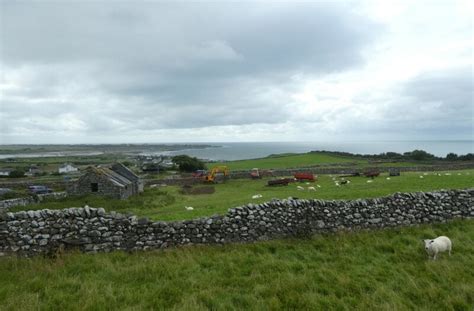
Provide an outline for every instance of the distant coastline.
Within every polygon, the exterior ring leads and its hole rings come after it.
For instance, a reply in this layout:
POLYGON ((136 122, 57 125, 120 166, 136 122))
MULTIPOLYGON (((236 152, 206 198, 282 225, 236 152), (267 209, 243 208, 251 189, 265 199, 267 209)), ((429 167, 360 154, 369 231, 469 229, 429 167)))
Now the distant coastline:
POLYGON ((162 153, 198 149, 215 148, 220 146, 205 144, 99 144, 95 145, 91 144, 69 145, 34 145, 20 144, 18 145, 0 145, 0 159, 13 158, 55 157, 80 156, 93 156, 107 154, 127 154, 132 155, 152 153, 162 153))
POLYGON ((0 159, 19 157, 17 158, 76 156, 91 156, 107 154, 146 155, 165 155, 169 156, 184 154, 202 159, 217 161, 228 161, 261 158, 271 155, 286 153, 304 153, 319 150, 324 150, 336 152, 344 152, 369 155, 390 152, 405 153, 416 149, 425 151, 439 157, 444 157, 449 153, 455 153, 459 155, 474 153, 474 141, 470 140, 444 141, 439 141, 383 141, 309 142, 240 142, 236 143, 222 142, 215 143, 139 144, 115 144, 45 145, 0 145, 0 159))

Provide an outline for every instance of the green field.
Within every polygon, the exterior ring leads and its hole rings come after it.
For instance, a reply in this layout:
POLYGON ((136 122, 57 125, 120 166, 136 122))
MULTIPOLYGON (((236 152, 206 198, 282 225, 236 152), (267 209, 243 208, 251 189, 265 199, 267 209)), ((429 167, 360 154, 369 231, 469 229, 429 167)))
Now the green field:
POLYGON ((324 236, 320 235, 306 240, 286 240, 219 246, 195 246, 177 249, 128 254, 120 252, 93 255, 70 253, 55 259, 36 258, 26 259, 11 257, 0 258, 0 310, 7 310, 191 310, 455 310, 474 310, 474 220, 465 220, 447 224, 354 233, 342 233, 324 236), (422 245, 422 239, 446 234, 453 240, 453 255, 442 254, 437 261, 428 260, 422 245))
POLYGON ((367 163, 367 161, 354 159, 349 157, 343 157, 321 153, 307 153, 303 154, 285 154, 270 156, 265 158, 257 159, 234 161, 214 163, 207 163, 208 168, 217 165, 224 165, 228 166, 230 170, 246 170, 254 168, 265 169, 291 168, 296 167, 306 167, 325 164, 346 163, 367 163))
POLYGON ((430 165, 430 163, 419 161, 408 162, 406 161, 372 163, 368 160, 355 157, 345 156, 341 156, 323 152, 308 152, 310 153, 296 154, 280 154, 258 159, 243 160, 224 162, 210 163, 206 163, 208 168, 218 165, 225 165, 231 170, 249 170, 253 168, 266 169, 279 169, 288 168, 309 167, 322 166, 326 167, 339 166, 350 166, 359 168, 364 167, 388 167, 402 167, 423 166, 430 165))
POLYGON ((384 196, 399 192, 405 192, 428 191, 440 189, 458 189, 474 187, 474 170, 464 170, 451 172, 403 173, 398 177, 392 177, 387 181, 387 174, 383 174, 368 184, 368 178, 362 177, 347 178, 351 183, 339 187, 335 185, 333 178, 340 181, 336 176, 324 175, 319 176, 317 182, 309 184, 301 183, 293 183, 286 187, 268 187, 266 179, 259 180, 241 179, 228 181, 224 184, 215 184, 215 193, 202 195, 185 195, 180 192, 181 188, 176 186, 170 186, 151 189, 147 188, 145 192, 139 196, 132 197, 127 200, 114 200, 93 196, 76 198, 72 197, 57 201, 46 201, 40 204, 14 208, 10 211, 47 208, 54 209, 83 206, 87 204, 93 207, 102 207, 109 211, 113 210, 125 213, 129 212, 142 217, 148 217, 154 220, 169 220, 188 219, 217 214, 223 214, 230 208, 249 203, 260 203, 276 198, 282 199, 290 197, 325 199, 346 199, 369 198, 384 196), (262 199, 251 199, 254 194, 262 194, 262 199), (192 206, 195 210, 187 211, 184 206, 192 206), (316 191, 308 191, 309 186, 316 187, 316 191), (297 190, 297 186, 305 187, 304 191, 297 190))

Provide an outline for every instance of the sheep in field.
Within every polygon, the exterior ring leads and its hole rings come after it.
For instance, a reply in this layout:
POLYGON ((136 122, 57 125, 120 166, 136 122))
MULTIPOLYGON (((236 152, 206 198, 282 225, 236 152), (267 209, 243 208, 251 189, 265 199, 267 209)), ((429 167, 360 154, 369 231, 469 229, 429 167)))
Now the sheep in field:
POLYGON ((308 186, 308 191, 316 191, 315 187, 311 186, 309 188, 308 186))
POLYGON ((443 252, 448 251, 450 256, 451 256, 452 244, 451 240, 447 237, 445 236, 441 236, 434 239, 425 239, 424 241, 425 245, 425 249, 431 259, 431 256, 433 260, 436 260, 437 254, 443 252))
POLYGON ((304 187, 298 186, 297 185, 297 190, 304 190, 304 187))

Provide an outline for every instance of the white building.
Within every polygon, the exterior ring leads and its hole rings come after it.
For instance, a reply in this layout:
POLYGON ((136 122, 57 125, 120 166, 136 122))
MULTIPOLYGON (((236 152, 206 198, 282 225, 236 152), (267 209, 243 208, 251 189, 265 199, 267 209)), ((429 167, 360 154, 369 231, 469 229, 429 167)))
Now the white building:
POLYGON ((59 167, 58 172, 61 174, 66 173, 77 172, 78 170, 79 169, 75 167, 70 164, 64 164, 63 166, 59 167))
POLYGON ((13 170, 14 169, 8 168, 2 168, 4 169, 0 169, 0 176, 9 176, 10 174, 13 170))

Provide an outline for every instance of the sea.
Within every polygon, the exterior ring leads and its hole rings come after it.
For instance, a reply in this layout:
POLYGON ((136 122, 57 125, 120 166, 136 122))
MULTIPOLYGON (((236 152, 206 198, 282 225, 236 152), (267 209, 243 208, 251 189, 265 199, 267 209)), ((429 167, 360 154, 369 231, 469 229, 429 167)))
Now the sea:
MULTIPOLYGON (((238 142, 194 143, 211 145, 212 147, 196 149, 185 149, 174 151, 169 151, 143 152, 142 155, 167 155, 171 156, 175 155, 184 154, 202 159, 213 161, 226 161, 261 158, 274 154, 289 153, 303 153, 311 151, 330 151, 347 152, 357 154, 378 154, 386 152, 393 152, 402 153, 420 149, 440 157, 444 157, 449 153, 455 153, 459 155, 470 153, 474 153, 474 140, 451 140, 449 141, 365 141, 313 142, 238 142)), ((62 156, 89 156, 102 154, 104 152, 91 150, 79 152, 75 151, 53 152, 45 152, 9 154, 0 154, 0 159, 20 157, 20 158, 62 156)))
POLYGON ((184 154, 202 159, 214 161, 227 161, 260 158, 273 154, 290 153, 303 153, 311 151, 330 151, 347 152, 357 154, 378 154, 386 152, 393 152, 402 153, 412 151, 416 149, 425 151, 439 157, 444 157, 449 153, 455 153, 459 155, 470 153, 474 153, 474 140, 460 140, 458 141, 369 141, 357 142, 353 141, 339 142, 254 142, 212 143, 213 147, 201 149, 188 149, 176 151, 156 153, 158 154, 173 155, 184 154))

